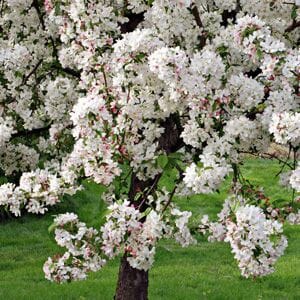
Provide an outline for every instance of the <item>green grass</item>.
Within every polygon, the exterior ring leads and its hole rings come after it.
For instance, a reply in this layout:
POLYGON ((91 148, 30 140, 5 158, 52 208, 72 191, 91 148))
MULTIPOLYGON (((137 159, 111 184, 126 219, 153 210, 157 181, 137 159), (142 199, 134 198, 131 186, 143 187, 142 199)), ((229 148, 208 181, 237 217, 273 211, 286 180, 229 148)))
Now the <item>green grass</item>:
MULTIPOLYGON (((284 256, 276 263, 276 272, 267 277, 254 280, 245 279, 241 277, 228 245, 223 243, 208 243, 203 237, 199 237, 197 245, 187 248, 182 248, 172 241, 162 241, 158 247, 155 265, 150 272, 150 279, 149 296, 150 300, 217 299, 300 299, 300 226, 285 226, 285 233, 289 239, 289 245, 284 256)), ((104 205, 100 200, 101 188, 93 184, 89 184, 86 190, 79 193, 71 199, 69 198, 45 216, 26 216, 20 219, 5 220, 0 225, 0 299, 46 299, 112 299, 117 278, 119 260, 112 261, 98 273, 90 274, 86 281, 59 285, 45 281, 42 270, 42 266, 47 257, 62 251, 55 243, 52 235, 48 233, 48 228, 52 222, 54 214, 70 211, 76 212, 82 220, 90 225, 99 226, 100 215, 104 205)), ((282 189, 276 185, 277 180, 274 176, 278 170, 278 166, 269 161, 257 160, 248 160, 243 168, 246 178, 264 186, 267 195, 277 197, 290 197, 287 191, 282 189)), ((213 217, 220 209, 228 187, 225 183, 219 194, 177 200, 182 209, 188 209, 197 214, 209 213, 213 217)))

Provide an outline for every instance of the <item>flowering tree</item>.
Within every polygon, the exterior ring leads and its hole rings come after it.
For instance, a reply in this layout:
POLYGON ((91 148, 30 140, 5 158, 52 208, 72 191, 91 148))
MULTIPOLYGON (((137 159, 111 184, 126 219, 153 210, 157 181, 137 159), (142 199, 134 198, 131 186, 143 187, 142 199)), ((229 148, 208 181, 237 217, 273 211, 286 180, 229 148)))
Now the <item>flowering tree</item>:
POLYGON ((81 179, 86 178, 108 187, 103 198, 109 205, 105 223, 99 230, 89 228, 72 213, 57 216, 54 221, 55 237, 58 244, 67 249, 63 256, 48 259, 44 266, 47 279, 59 282, 84 279, 89 271, 97 271, 110 259, 123 254, 115 299, 147 299, 148 271, 153 264, 156 244, 161 238, 173 238, 184 247, 196 242, 188 227, 191 212, 183 211, 172 201, 175 195, 209 194, 215 192, 225 179, 233 173, 232 192, 215 222, 204 216, 199 224, 198 232, 209 233, 209 241, 224 241, 230 244, 243 276, 262 276, 271 273, 277 259, 283 254, 288 242, 282 234, 282 224, 285 219, 294 224, 300 224, 300 213, 297 209, 297 194, 300 190, 300 167, 297 162, 300 140, 299 86, 300 68, 300 55, 297 46, 300 25, 299 2, 243 0, 114 0, 3 0, 0 6, 0 169, 6 181, 0 186, 0 207, 2 214, 9 212, 18 217, 24 209, 32 213, 44 213, 48 207, 57 203, 63 194, 77 192, 81 179), (262 191, 243 179, 239 166, 247 154, 261 155, 279 160, 282 164, 281 182, 292 189, 292 197, 278 206, 264 196, 262 191), (268 154, 267 150, 273 141, 287 147, 289 152, 287 159, 268 154), (164 186, 166 176, 174 186, 164 186))

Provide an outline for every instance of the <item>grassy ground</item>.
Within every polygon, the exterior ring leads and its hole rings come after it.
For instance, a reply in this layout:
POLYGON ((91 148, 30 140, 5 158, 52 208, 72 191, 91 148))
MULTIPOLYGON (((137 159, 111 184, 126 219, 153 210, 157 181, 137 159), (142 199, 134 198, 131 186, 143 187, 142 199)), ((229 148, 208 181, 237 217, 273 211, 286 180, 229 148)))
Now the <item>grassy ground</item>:
MULTIPOLYGON (((285 254, 278 262, 276 266, 276 272, 267 277, 255 280, 248 280, 241 277, 228 245, 221 243, 211 244, 201 237, 197 245, 184 249, 170 241, 163 241, 159 244, 155 264, 150 273, 149 299, 154 300, 235 299, 300 299, 300 226, 286 226, 285 233, 289 239, 289 245, 285 254)), ((0 223, 0 299, 15 300, 22 299, 82 299, 112 299, 114 292, 118 269, 118 260, 112 261, 102 270, 95 274, 91 274, 86 281, 60 285, 45 281, 41 266, 47 258, 62 250, 55 245, 53 237, 47 231, 53 219, 52 215, 67 211, 75 211, 87 224, 95 226, 99 224, 99 215, 103 207, 98 195, 102 190, 95 185, 89 185, 87 190, 64 202, 55 210, 42 217, 38 216, 26 216, 20 219, 13 219, 0 223)), ((271 162, 259 160, 249 160, 243 168, 245 176, 258 184, 264 185, 267 195, 278 197, 288 197, 287 192, 277 187, 274 177, 279 167, 271 162)), ((182 208, 191 210, 197 214, 207 213, 213 216, 220 210, 227 188, 225 184, 219 195, 196 197, 188 200, 184 199, 178 201, 182 208)))

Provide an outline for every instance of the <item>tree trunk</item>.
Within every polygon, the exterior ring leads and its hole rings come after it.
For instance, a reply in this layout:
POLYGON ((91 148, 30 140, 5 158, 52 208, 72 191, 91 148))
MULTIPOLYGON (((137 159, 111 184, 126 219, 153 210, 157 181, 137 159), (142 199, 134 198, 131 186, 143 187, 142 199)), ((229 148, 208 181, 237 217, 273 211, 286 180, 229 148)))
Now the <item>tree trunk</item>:
POLYGON ((119 275, 116 292, 115 300, 148 300, 148 272, 141 270, 136 269, 131 267, 127 261, 126 254, 122 257, 119 271, 119 275))
MULTIPOLYGON (((148 271, 139 270, 131 267, 127 261, 126 252, 122 258, 119 271, 118 280, 115 297, 113 298, 116 300, 148 300, 148 271)), ((157 186, 162 174, 158 174, 152 179, 145 181, 139 180, 136 174, 132 174, 128 197, 130 202, 142 212, 146 210, 148 206, 146 202, 147 196, 153 193, 157 188, 157 186), (136 194, 143 192, 137 200, 136 198, 136 194)), ((165 128, 165 131, 159 139, 159 149, 162 149, 167 154, 174 152, 181 148, 184 143, 180 137, 182 130, 180 123, 175 115, 172 115, 160 125, 165 128)))
MULTIPOLYGON (((148 272, 141 270, 136 269, 131 267, 127 260, 126 252, 121 260, 120 264, 117 287, 116 289, 115 300, 148 300, 148 272)), ((161 175, 157 175, 154 179, 146 181, 141 181, 137 178, 136 174, 132 174, 130 188, 128 196, 131 203, 137 206, 142 205, 139 207, 140 211, 144 211, 147 207, 144 202, 144 197, 143 196, 139 199, 134 200, 137 193, 151 187, 155 189, 156 186, 161 175)))

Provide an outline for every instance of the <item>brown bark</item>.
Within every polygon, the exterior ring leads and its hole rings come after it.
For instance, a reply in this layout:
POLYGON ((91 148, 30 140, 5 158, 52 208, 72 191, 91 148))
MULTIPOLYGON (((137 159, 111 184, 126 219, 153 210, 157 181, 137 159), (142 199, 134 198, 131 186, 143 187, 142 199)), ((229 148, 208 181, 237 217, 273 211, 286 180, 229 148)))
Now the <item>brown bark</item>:
POLYGON ((120 268, 119 271, 119 275, 116 293, 115 300, 148 300, 148 272, 141 270, 136 269, 131 267, 127 261, 126 253, 121 260, 120 268))
POLYGON ((288 33, 292 32, 294 30, 299 27, 300 27, 300 21, 293 20, 293 22, 290 26, 285 29, 285 32, 288 33))

